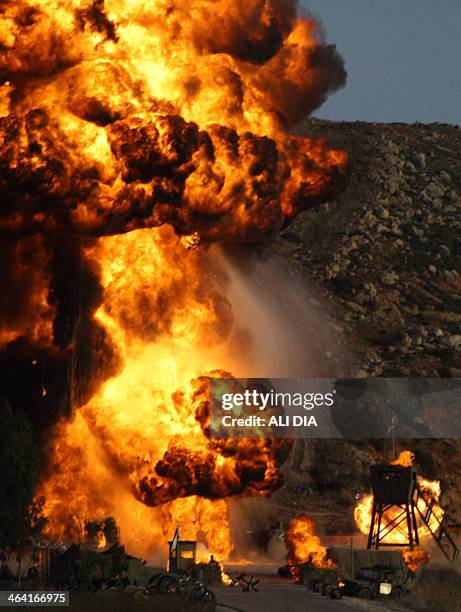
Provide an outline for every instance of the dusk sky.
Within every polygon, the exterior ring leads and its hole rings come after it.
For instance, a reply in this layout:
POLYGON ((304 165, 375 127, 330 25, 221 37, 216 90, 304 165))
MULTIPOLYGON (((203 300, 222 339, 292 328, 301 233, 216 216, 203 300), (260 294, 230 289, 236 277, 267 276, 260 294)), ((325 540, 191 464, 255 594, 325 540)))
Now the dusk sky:
POLYGON ((345 60, 349 78, 345 89, 332 96, 326 104, 316 112, 316 116, 337 120, 428 122, 436 121, 461 124, 461 0, 393 0, 386 2, 375 0, 302 0, 302 4, 321 20, 327 31, 327 40, 336 44, 345 60))

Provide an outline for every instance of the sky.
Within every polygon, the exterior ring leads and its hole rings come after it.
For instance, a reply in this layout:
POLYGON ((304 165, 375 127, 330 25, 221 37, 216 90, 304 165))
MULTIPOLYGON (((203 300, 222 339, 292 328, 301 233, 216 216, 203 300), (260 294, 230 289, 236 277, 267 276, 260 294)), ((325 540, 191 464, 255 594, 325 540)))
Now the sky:
POLYGON ((333 95, 322 108, 314 112, 315 116, 335 120, 391 122, 439 122, 461 124, 461 0, 301 0, 302 5, 322 21, 327 33, 327 41, 336 44, 344 59, 349 76, 346 88, 333 95))

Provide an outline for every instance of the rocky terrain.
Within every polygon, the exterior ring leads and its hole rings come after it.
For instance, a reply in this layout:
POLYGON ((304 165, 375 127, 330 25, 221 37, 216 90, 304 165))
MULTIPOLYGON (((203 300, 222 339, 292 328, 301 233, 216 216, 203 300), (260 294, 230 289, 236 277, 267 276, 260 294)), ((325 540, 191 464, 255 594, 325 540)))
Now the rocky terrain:
POLYGON ((308 133, 326 137, 332 144, 345 148, 351 155, 352 170, 350 184, 339 200, 299 217, 279 238, 276 250, 290 261, 290 265, 314 284, 333 305, 335 329, 348 338, 348 346, 354 345, 355 376, 407 376, 461 377, 461 212, 461 130, 456 126, 437 124, 426 125, 347 123, 332 123, 313 120, 306 127, 308 133))
MULTIPOLYGON (((287 262, 294 275, 301 276, 325 304, 332 329, 349 354, 346 368, 337 362, 337 356, 327 351, 326 358, 331 360, 331 372, 355 377, 461 377, 461 130, 456 126, 437 124, 426 125, 339 123, 312 120, 304 127, 307 133, 326 137, 331 143, 349 150, 352 165, 350 184, 339 200, 304 214, 286 229, 276 243, 277 254, 287 262)), ((356 441, 303 441, 296 442, 286 474, 286 486, 274 495, 267 507, 260 500, 247 503, 263 505, 269 520, 289 517, 305 511, 318 521, 323 533, 350 533, 355 529, 352 514, 356 498, 369 489, 368 472, 370 463, 393 455, 392 440, 356 441)), ((440 440, 397 440, 396 451, 409 447, 415 454, 419 472, 428 478, 441 480, 443 492, 442 500, 452 522, 461 522, 461 442, 457 439, 440 440)))

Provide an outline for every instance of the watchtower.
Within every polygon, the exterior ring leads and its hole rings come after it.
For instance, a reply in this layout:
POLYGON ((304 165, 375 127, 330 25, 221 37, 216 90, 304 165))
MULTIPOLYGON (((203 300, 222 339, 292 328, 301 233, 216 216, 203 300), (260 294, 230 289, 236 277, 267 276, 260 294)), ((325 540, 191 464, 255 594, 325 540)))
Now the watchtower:
POLYGON ((416 468, 389 464, 378 464, 372 466, 370 475, 373 495, 373 502, 372 515, 368 543, 368 549, 378 549, 382 546, 407 546, 411 548, 420 543, 416 521, 415 507, 413 501, 417 483, 416 468), (398 530, 399 537, 398 542, 389 538, 391 533, 395 534, 398 530))
POLYGON ((385 546, 414 548, 419 542, 417 515, 421 524, 425 525, 441 551, 449 561, 455 560, 459 555, 459 550, 450 532, 450 528, 446 522, 446 516, 434 511, 436 501, 429 493, 419 486, 416 469, 412 466, 408 467, 391 464, 376 464, 371 467, 370 474, 373 497, 372 514, 368 542, 368 549, 378 549, 385 546), (397 534, 399 539, 394 539, 397 534))

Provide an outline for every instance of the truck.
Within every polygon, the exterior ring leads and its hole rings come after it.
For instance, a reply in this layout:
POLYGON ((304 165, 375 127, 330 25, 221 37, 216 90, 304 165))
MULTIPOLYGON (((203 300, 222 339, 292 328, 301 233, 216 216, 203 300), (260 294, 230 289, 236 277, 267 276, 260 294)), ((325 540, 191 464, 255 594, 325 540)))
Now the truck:
POLYGON ((331 547, 328 551, 328 558, 331 562, 331 566, 323 568, 314 568, 308 564, 299 566, 299 581, 306 585, 308 589, 335 598, 340 598, 344 595, 367 599, 389 597, 400 598, 411 585, 414 575, 406 566, 399 551, 391 550, 379 551, 341 547, 331 547))
POLYGON ((340 596, 344 595, 366 599, 373 599, 382 597, 400 599, 404 593, 409 577, 405 575, 395 567, 382 565, 375 565, 370 567, 360 568, 357 577, 353 579, 341 578, 338 582, 338 586, 335 595, 340 596))

